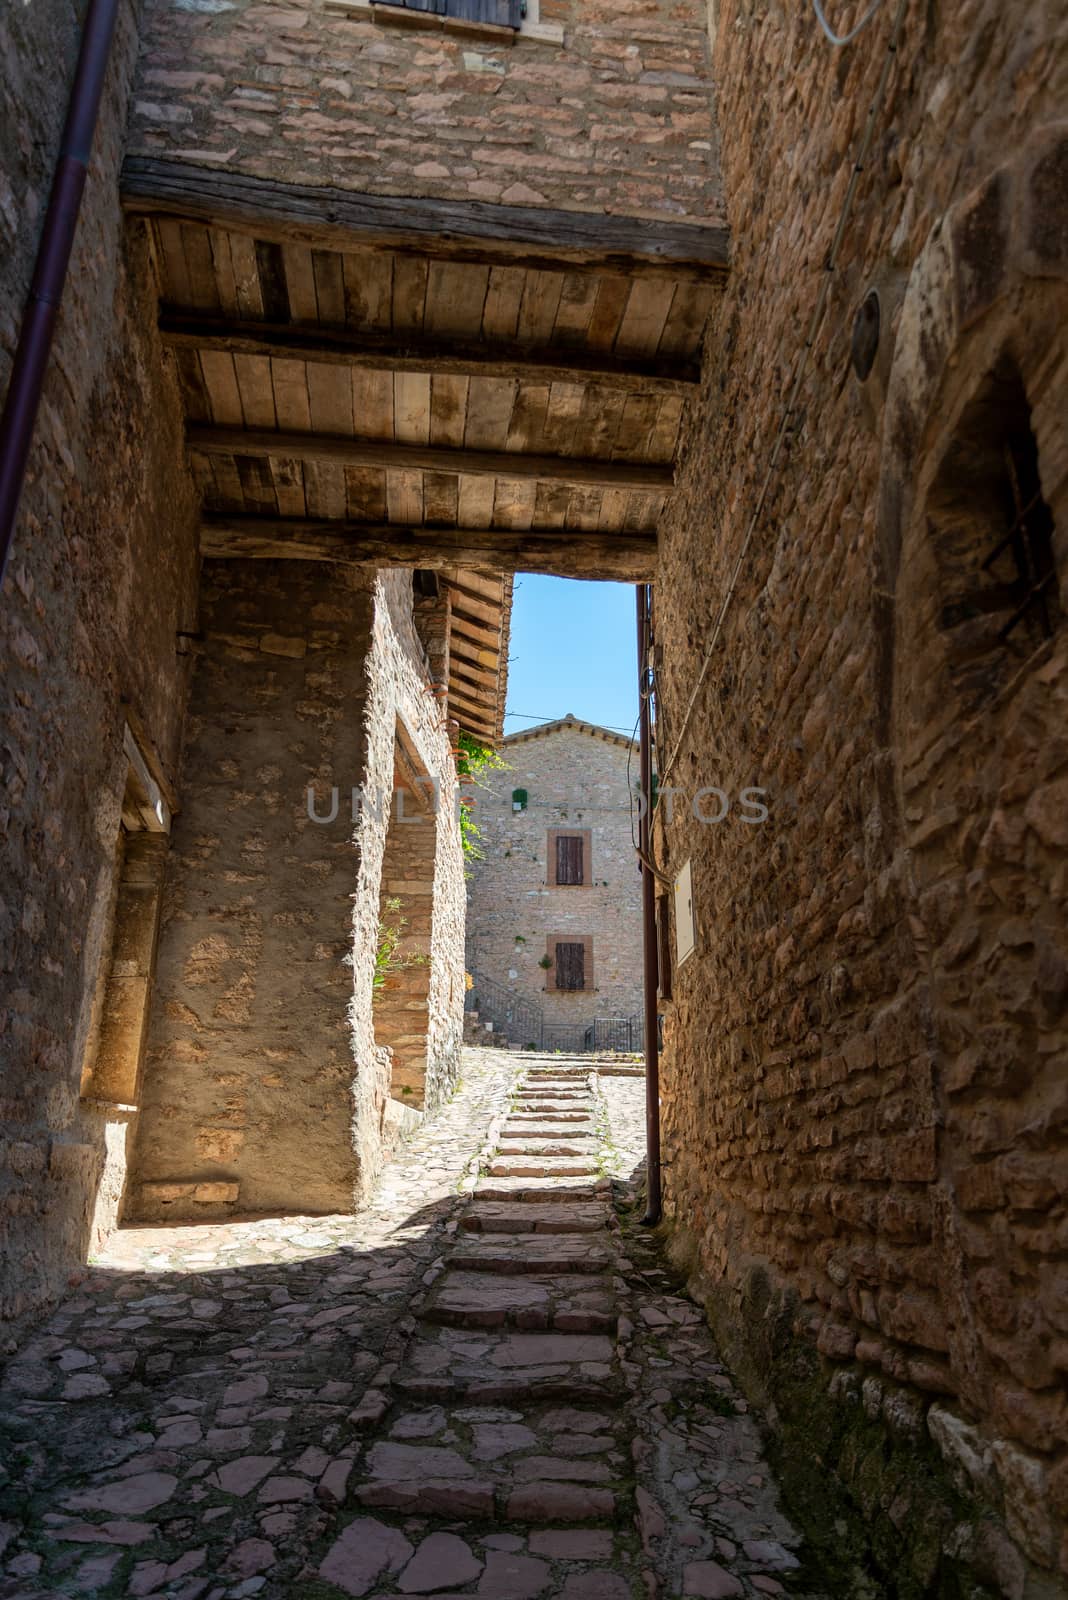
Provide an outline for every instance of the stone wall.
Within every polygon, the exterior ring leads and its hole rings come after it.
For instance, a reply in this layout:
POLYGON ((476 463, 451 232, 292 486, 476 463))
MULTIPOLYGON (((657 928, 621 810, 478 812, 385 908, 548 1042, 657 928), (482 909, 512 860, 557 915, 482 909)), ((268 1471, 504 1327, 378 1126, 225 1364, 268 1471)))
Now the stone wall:
MULTIPOLYGON (((828 302, 784 448, 669 781, 683 788, 764 786, 771 815, 763 826, 701 826, 684 803, 659 831, 660 864, 673 873, 692 859, 698 949, 675 974, 662 1077, 668 1214, 725 1343, 777 1417, 790 1483, 825 1530, 824 1559, 849 1593, 865 1568, 902 1595, 958 1595, 967 1570, 993 1594, 1052 1596, 1068 1571, 1065 1063, 1068 638, 1063 627, 1068 466, 1065 317, 1066 235, 1065 67, 1043 6, 975 2, 951 9, 910 4, 828 302), (1035 446, 1062 598, 1047 586, 1051 640, 1030 616, 1000 643, 1022 591, 1003 541, 1013 515, 1005 443, 1021 458, 1035 446), (850 363, 872 340, 855 313, 873 286, 882 301, 876 352, 864 382, 850 363)), ((716 8, 714 57, 734 258, 731 285, 709 328, 703 390, 684 441, 680 490, 662 536, 657 598, 664 771, 760 494, 897 8, 886 4, 853 46, 835 52, 821 37, 810 10, 731 1, 716 8)))
POLYGON ((563 46, 523 35, 512 45, 376 25, 368 7, 346 15, 315 0, 149 1, 129 146, 131 153, 175 158, 292 182, 335 185, 364 192, 484 201, 719 222, 707 207, 716 167, 703 6, 696 0, 542 0, 541 17, 563 26, 563 46))
MULTIPOLYGON (((548 1025, 586 1025, 596 1018, 630 1018, 642 1008, 641 886, 632 841, 628 789, 628 741, 566 727, 557 732, 512 735, 500 747, 508 768, 485 775, 486 789, 472 789, 483 857, 470 867, 467 957, 483 1019, 503 1022, 485 994, 478 995, 478 978, 491 980, 542 1013, 548 1025), (552 973, 541 966, 551 937, 592 941, 593 991, 559 992, 552 987, 552 973), (557 887, 548 842, 556 830, 589 833, 588 870, 582 887, 557 887), (513 811, 512 793, 518 788, 527 790, 526 810, 513 811)), ((633 753, 631 780, 637 781, 637 756, 633 753)))
MULTIPOLYGON (((389 1055, 373 1037, 370 1005, 384 844, 393 788, 393 738, 399 716, 421 749, 425 766, 447 789, 450 755, 440 712, 425 684, 425 664, 411 621, 410 574, 382 577, 309 563, 213 562, 205 568, 202 655, 194 684, 183 770, 185 805, 173 841, 130 1213, 142 1218, 209 1217, 233 1211, 345 1211, 369 1189, 388 1139, 389 1055)), ((429 1048, 439 1093, 455 1075, 462 995, 455 973, 432 972, 427 994, 435 1023, 429 1048)), ((438 917, 462 943, 462 873, 455 821, 442 827, 437 880, 432 853, 428 874, 442 901, 438 917)))
MULTIPOLYGON (((136 723, 159 774, 175 779, 189 665, 184 635, 196 628, 195 496, 184 466, 180 401, 154 336, 155 291, 142 230, 123 234, 117 201, 117 177, 136 42, 132 10, 123 4, 102 106, 101 118, 0 613, 0 825, 5 871, 0 918, 2 1100, 0 1104, 0 1255, 3 1259, 0 1320, 17 1322, 61 1293, 85 1260, 97 1191, 122 1188, 129 1114, 79 1099, 80 1076, 92 1041, 93 1001, 106 960, 126 763, 123 746, 126 719, 136 723)), ((3 7, 0 22, 0 389, 6 386, 56 156, 84 8, 59 4, 3 7)))

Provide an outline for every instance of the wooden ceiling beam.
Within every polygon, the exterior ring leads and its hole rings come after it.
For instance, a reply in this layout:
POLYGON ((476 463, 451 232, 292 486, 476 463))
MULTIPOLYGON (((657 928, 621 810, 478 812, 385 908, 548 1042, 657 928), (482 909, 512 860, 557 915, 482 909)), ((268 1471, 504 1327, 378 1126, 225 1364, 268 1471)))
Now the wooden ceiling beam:
POLYGON ((520 381, 590 383, 634 393, 688 394, 700 383, 700 363, 627 358, 615 360, 593 352, 526 347, 515 342, 447 342, 404 335, 247 322, 230 323, 201 316, 163 313, 159 323, 163 343, 173 349, 262 356, 372 370, 515 379, 520 381))
POLYGON ((549 481, 581 487, 670 491, 674 479, 673 466, 666 465, 423 446, 324 434, 223 427, 209 424, 189 424, 186 436, 190 449, 209 456, 279 457, 324 462, 342 466, 367 466, 398 470, 421 470, 517 480, 549 481))
POLYGON ((450 630, 450 660, 463 663, 466 667, 478 670, 487 670, 494 674, 498 670, 500 653, 499 648, 491 647, 468 640, 456 627, 450 630))
POLYGON ((471 644, 477 649, 490 651, 497 657, 501 647, 500 629, 488 630, 461 617, 452 617, 451 622, 451 636, 459 638, 471 644))
POLYGON ((120 178, 121 202, 129 215, 176 217, 191 223, 231 229, 259 239, 301 243, 316 248, 351 251, 362 249, 407 251, 438 259, 505 263, 537 269, 618 274, 695 281, 721 280, 729 269, 728 234, 725 228, 542 207, 367 194, 326 185, 303 185, 241 173, 230 167, 214 169, 178 158, 127 156, 120 178))
POLYGON ((500 615, 501 606, 499 600, 495 603, 476 596, 453 581, 449 581, 449 588, 452 599, 451 611, 454 616, 464 616, 487 625, 493 625, 500 615))
MULTIPOLYGON (((461 564, 504 572, 529 571, 552 575, 634 583, 652 581, 656 557, 656 536, 596 533, 529 533, 500 530, 442 530, 306 520, 204 515, 201 530, 201 550, 206 557, 238 559, 260 558, 293 559, 388 567, 415 567, 439 570, 461 564)), ((501 632, 492 606, 458 595, 452 621, 453 629, 498 650, 501 632)))
POLYGON ((451 653, 450 660, 450 674, 458 680, 477 690, 488 689, 495 689, 497 681, 497 673, 488 669, 476 667, 451 653))
POLYGON ((483 722, 486 731, 492 728, 494 719, 496 696, 488 700, 480 699, 474 691, 465 692, 463 688, 455 683, 450 683, 449 692, 449 704, 458 711, 483 722))

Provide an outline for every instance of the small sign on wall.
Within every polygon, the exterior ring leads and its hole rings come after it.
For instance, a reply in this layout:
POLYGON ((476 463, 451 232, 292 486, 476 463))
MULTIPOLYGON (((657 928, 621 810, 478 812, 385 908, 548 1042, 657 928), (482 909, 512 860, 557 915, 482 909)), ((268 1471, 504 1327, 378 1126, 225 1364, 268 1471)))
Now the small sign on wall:
POLYGON ((674 891, 676 946, 676 965, 680 967, 695 949, 695 930, 692 887, 691 862, 687 860, 675 880, 674 891))

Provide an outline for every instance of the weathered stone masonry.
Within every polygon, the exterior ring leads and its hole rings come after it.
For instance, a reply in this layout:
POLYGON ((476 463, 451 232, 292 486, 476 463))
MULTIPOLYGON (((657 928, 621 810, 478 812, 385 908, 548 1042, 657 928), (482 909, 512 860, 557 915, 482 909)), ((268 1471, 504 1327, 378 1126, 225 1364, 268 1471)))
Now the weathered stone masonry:
POLYGON ((241 0, 212 14, 164 0, 146 6, 145 42, 129 145, 130 154, 178 159, 297 183, 326 183, 376 194, 406 194, 708 221, 709 179, 715 170, 714 125, 706 78, 707 52, 703 7, 694 0, 544 0, 542 18, 564 26, 565 48, 523 36, 514 44, 387 28, 370 21, 367 7, 346 16, 339 7, 241 0))
POLYGON ((390 1061, 371 1014, 371 980, 379 901, 391 888, 383 851, 394 787, 394 736, 399 718, 443 792, 441 813, 416 825, 438 938, 427 935, 421 1030, 428 1105, 433 1110, 456 1079, 463 984, 452 949, 462 937, 462 870, 455 818, 451 813, 450 751, 443 717, 423 678, 421 647, 411 622, 410 576, 338 571, 320 564, 216 562, 205 566, 204 646, 193 694, 184 769, 188 805, 176 830, 130 1214, 142 1217, 210 1217, 229 1210, 343 1211, 369 1190, 393 1131, 390 1061))
MULTIPOLYGON (((124 732, 131 722, 163 783, 175 780, 190 659, 185 635, 196 630, 196 502, 181 443, 181 407, 154 331, 155 292, 142 228, 124 232, 115 199, 136 37, 131 10, 122 8, 76 244, 0 613, 0 769, 4 878, 0 899, 2 1104, 0 1108, 0 1254, 4 1262, 1 1318, 18 1320, 59 1294, 85 1257, 107 1143, 110 1167, 123 1168, 130 1117, 114 1107, 79 1099, 79 1081, 89 1042, 96 982, 105 953, 125 775, 124 732)), ((5 382, 51 177, 82 16, 79 6, 6 6, 0 19, 0 382, 5 382)))
MULTIPOLYGON (((788 1483, 818 1521, 832 1512, 810 1450, 844 1483, 858 1521, 824 1550, 848 1585, 862 1562, 893 1576, 900 1593, 955 1593, 956 1569, 969 1566, 994 1593, 1053 1595, 1068 1571, 1065 1248, 1065 636, 1054 586, 1048 593, 1054 637, 1043 643, 1033 615, 1015 630, 1011 654, 995 639, 1021 595, 1009 557, 981 567, 1012 524, 1004 448, 1035 449, 1063 598, 1065 577, 1065 202, 1064 59, 1043 6, 907 9, 896 63, 789 442, 671 781, 766 786, 772 815, 763 828, 699 827, 681 806, 660 840, 661 866, 692 861, 698 950, 675 975, 663 1075, 668 1207, 730 1352, 777 1409, 788 1483), (881 294, 882 325, 874 367, 862 384, 849 368, 854 313, 871 286, 881 294)), ((705 387, 684 448, 681 486, 662 529, 657 611, 668 756, 762 480, 892 22, 889 6, 849 50, 824 46, 809 12, 731 3, 717 6, 714 57, 735 257, 730 289, 709 325, 705 387)))

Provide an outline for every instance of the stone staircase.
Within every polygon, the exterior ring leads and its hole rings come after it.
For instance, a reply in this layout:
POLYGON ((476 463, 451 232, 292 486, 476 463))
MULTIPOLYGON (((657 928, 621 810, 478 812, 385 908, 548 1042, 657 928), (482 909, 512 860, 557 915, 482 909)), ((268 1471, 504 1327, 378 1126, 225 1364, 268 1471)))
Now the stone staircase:
MULTIPOLYGON (((669 1293, 658 1265, 638 1274, 637 1294, 621 1273, 637 1271, 623 1253, 611 1185, 600 1169, 602 1110, 597 1075, 587 1057, 531 1060, 468 1204, 454 1224, 452 1249, 424 1275, 425 1295, 398 1330, 392 1354, 351 1419, 371 1431, 347 1498, 359 1511, 317 1567, 331 1594, 435 1596, 444 1600, 655 1600, 659 1596, 752 1596, 783 1592, 777 1574, 798 1564, 781 1542, 750 1546, 751 1557, 695 1520, 687 1506, 698 1486, 698 1508, 718 1500, 706 1463, 724 1432, 733 1479, 752 1473, 757 1440, 741 1401, 707 1402, 729 1387, 696 1308, 669 1293), (663 1405, 674 1399, 690 1421, 670 1425, 663 1405), (752 1579, 721 1563, 729 1550, 752 1579)), ((731 1503, 731 1525, 750 1523, 755 1536, 792 1537, 766 1493, 751 1487, 731 1503)))
MULTIPOLYGON (((618 1530, 633 1522, 630 1449, 619 1407, 625 1390, 614 1347, 619 1317, 612 1277, 614 1258, 610 1185, 600 1174, 597 1093, 588 1061, 531 1063, 480 1183, 459 1222, 455 1246, 431 1286, 388 1394, 396 1413, 387 1439, 372 1445, 354 1498, 370 1511, 405 1512, 470 1524, 461 1537, 443 1534, 438 1553, 448 1566, 433 1573, 436 1594, 447 1574, 459 1592, 479 1561, 477 1595, 513 1600, 542 1593, 627 1600, 645 1595, 636 1566, 629 1578, 618 1570, 618 1530), (506 1530, 524 1530, 522 1541, 506 1530)), ((388 1566, 374 1575, 375 1593, 388 1593, 388 1566)), ((414 1593, 406 1572, 404 1593, 414 1593)))

